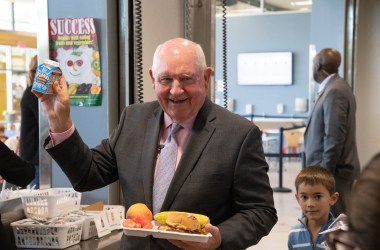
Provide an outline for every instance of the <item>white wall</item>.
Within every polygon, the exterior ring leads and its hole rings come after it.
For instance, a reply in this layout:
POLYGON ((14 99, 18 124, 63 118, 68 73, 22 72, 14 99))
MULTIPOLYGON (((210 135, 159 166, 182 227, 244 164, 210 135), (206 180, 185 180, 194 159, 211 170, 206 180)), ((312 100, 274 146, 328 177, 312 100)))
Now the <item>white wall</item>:
POLYGON ((380 151, 380 132, 379 128, 380 122, 380 80, 379 76, 380 64, 380 1, 376 0, 366 0, 364 1, 359 1, 359 14, 358 23, 357 44, 355 68, 356 72, 354 81, 357 104, 357 132, 358 148, 361 165, 365 165, 374 154, 380 151))
POLYGON ((172 0, 142 0, 142 32, 143 36, 142 41, 143 45, 143 64, 144 102, 154 100, 156 99, 149 74, 149 69, 152 64, 152 60, 154 52, 157 46, 168 39, 176 37, 184 37, 184 1, 172 0))

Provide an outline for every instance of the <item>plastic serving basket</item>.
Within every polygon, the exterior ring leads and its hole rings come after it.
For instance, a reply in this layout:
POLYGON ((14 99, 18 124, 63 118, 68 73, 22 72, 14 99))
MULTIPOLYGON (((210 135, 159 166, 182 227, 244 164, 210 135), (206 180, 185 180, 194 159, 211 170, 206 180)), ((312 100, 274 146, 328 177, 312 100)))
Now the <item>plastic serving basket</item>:
POLYGON ((36 221, 32 219, 26 219, 18 221, 11 223, 11 224, 15 238, 15 243, 18 248, 27 248, 50 249, 62 249, 79 243, 81 239, 82 230, 84 218, 60 218, 56 223, 45 225, 36 221))
POLYGON ((50 188, 52 189, 39 190, 35 190, 29 194, 21 196, 24 211, 26 218, 51 218, 59 216, 75 211, 79 210, 80 206, 81 198, 81 193, 77 192, 71 188, 50 188))

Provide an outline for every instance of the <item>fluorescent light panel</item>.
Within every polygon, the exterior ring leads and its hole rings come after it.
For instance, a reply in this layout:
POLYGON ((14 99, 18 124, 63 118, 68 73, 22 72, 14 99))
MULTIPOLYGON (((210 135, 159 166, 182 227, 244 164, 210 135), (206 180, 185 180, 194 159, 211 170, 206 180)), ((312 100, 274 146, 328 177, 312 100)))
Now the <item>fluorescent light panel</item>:
POLYGON ((298 1, 296 2, 291 2, 291 5, 294 6, 308 5, 312 5, 312 1, 298 1))

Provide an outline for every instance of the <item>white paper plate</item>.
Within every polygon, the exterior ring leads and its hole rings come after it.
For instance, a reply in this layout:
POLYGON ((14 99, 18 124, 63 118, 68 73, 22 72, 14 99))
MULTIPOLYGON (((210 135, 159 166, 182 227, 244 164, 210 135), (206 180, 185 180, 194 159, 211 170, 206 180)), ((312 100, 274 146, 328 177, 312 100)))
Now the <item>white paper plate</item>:
POLYGON ((177 232, 170 231, 158 230, 158 226, 153 221, 152 223, 154 224, 153 229, 127 228, 123 226, 123 222, 124 220, 121 221, 121 226, 125 235, 129 236, 133 236, 142 237, 151 236, 157 238, 168 239, 179 240, 188 241, 201 242, 203 243, 208 241, 208 240, 212 235, 209 233, 205 235, 199 234, 193 234, 177 232))

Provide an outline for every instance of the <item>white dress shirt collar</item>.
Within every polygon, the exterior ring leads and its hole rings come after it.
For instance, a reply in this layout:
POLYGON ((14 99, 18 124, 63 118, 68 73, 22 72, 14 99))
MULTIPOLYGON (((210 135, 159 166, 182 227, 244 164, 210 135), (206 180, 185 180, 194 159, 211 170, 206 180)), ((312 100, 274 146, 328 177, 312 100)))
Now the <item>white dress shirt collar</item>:
POLYGON ((318 94, 322 92, 321 91, 326 87, 326 85, 331 78, 335 75, 337 74, 334 73, 332 74, 331 74, 324 79, 319 86, 318 90, 318 94))

